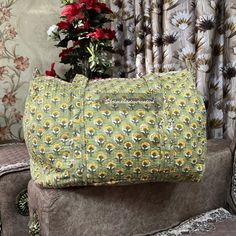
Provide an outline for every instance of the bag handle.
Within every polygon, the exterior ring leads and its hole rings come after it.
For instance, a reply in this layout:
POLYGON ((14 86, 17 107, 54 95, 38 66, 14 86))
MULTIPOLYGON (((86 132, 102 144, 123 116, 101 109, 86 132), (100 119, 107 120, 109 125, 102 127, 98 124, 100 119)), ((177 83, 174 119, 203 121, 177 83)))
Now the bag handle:
POLYGON ((77 74, 73 80, 72 83, 72 85, 76 87, 80 87, 81 89, 85 89, 88 83, 88 78, 85 76, 81 74, 77 74))

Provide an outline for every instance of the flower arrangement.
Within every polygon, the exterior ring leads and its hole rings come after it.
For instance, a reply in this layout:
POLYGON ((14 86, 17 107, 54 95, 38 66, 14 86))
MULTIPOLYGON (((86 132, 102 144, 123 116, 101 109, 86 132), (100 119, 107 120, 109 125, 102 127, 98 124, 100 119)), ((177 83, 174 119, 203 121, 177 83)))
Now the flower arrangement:
MULTIPOLYGON (((90 79, 99 78, 104 78, 109 77, 107 70, 111 67, 111 63, 109 59, 109 55, 112 51, 111 41, 115 38, 115 32, 109 28, 105 28, 105 25, 111 21, 112 15, 111 9, 104 3, 100 2, 97 0, 79 0, 75 1, 71 0, 63 0, 62 2, 63 8, 60 16, 61 20, 59 23, 50 27, 47 33, 50 38, 58 42, 56 46, 63 48, 59 55, 61 63, 70 65, 70 69, 65 74, 65 78, 60 78, 69 82, 72 81, 76 74, 82 74, 86 76, 90 79)), ((55 70, 55 63, 51 63, 51 69, 46 71, 46 75, 56 77, 54 76, 60 77, 55 70)))

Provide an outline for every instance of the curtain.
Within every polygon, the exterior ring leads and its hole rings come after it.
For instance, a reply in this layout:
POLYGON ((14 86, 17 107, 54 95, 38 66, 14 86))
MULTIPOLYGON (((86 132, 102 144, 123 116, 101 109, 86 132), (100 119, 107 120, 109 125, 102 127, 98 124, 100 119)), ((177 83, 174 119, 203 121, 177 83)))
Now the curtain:
POLYGON ((165 72, 183 69, 186 67, 185 61, 189 59, 195 67, 196 75, 196 84, 199 91, 204 97, 206 101, 208 112, 208 132, 209 138, 233 138, 234 132, 236 113, 236 2, 231 0, 141 0, 111 0, 110 4, 115 16, 113 27, 117 33, 114 45, 115 53, 113 58, 114 70, 114 76, 125 77, 130 77, 141 76, 148 73, 155 72, 165 72))

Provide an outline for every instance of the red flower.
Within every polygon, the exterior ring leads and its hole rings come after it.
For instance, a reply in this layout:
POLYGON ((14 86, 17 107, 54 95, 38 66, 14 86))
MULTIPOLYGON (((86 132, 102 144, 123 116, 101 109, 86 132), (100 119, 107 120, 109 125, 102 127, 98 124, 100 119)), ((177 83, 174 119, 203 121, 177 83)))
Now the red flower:
POLYGON ((87 36, 89 36, 96 39, 100 40, 102 39, 106 39, 111 40, 115 38, 115 31, 108 29, 97 28, 95 32, 87 34, 87 36))
POLYGON ((100 13, 101 11, 101 10, 98 6, 97 0, 80 0, 80 2, 84 9, 89 10, 93 9, 97 12, 100 13))
POLYGON ((62 21, 57 24, 57 25, 60 29, 69 30, 71 28, 72 24, 70 22, 62 21))
POLYGON ((73 47, 69 47, 71 48, 63 49, 59 55, 59 58, 60 56, 62 61, 63 61, 67 55, 71 53, 72 51, 73 53, 73 47))
POLYGON ((80 2, 81 6, 82 6, 87 10, 89 10, 95 7, 97 3, 97 0, 80 0, 80 2))
POLYGON ((55 68, 54 70, 55 64, 56 63, 53 63, 52 62, 51 67, 50 71, 47 71, 44 73, 48 76, 55 77, 56 75, 55 68))
POLYGON ((89 29, 90 27, 90 25, 88 21, 86 21, 82 24, 84 24, 84 29, 89 29))
POLYGON ((108 7, 107 6, 105 3, 97 3, 97 9, 99 6, 100 10, 100 11, 104 12, 113 13, 111 9, 108 7))
POLYGON ((83 8, 87 10, 89 10, 94 9, 97 13, 106 12, 112 13, 111 9, 110 9, 105 5, 107 4, 97 2, 97 0, 80 0, 80 3, 83 8))
POLYGON ((2 99, 3 104, 6 105, 14 105, 16 102, 16 97, 13 93, 9 92, 10 93, 5 94, 2 99))
POLYGON ((71 23, 74 19, 78 18, 83 19, 85 17, 81 11, 81 4, 77 2, 76 3, 70 4, 65 6, 62 12, 61 11, 61 16, 66 17, 69 22, 71 23))
POLYGON ((73 47, 75 47, 79 45, 80 45, 80 41, 73 41, 73 47))
POLYGON ((107 5, 106 4, 97 2, 97 0, 79 0, 81 1, 70 4, 66 5, 62 11, 61 14, 62 17, 66 17, 67 19, 70 23, 77 18, 84 19, 85 17, 85 15, 80 11, 85 10, 94 10, 98 13, 104 12, 105 13, 112 13, 111 9, 107 7, 107 5))

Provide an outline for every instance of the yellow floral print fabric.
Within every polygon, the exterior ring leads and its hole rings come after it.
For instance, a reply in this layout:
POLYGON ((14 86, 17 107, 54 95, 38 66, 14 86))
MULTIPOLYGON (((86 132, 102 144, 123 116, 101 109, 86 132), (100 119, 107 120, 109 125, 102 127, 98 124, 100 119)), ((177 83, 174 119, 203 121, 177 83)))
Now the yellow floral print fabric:
POLYGON ((195 88, 195 84, 192 74, 187 70, 161 74, 151 74, 141 79, 121 79, 117 78, 97 81, 88 81, 83 75, 77 75, 73 83, 67 83, 57 79, 43 76, 35 79, 31 82, 30 91, 26 104, 24 120, 24 132, 26 141, 31 158, 31 171, 33 180, 41 186, 55 188, 60 187, 94 185, 116 185, 163 181, 198 181, 202 178, 205 167, 206 143, 206 130, 205 107, 202 99, 195 88), (120 95, 123 98, 136 98, 139 102, 126 104, 114 103, 106 104, 102 98, 111 99, 120 95), (146 97, 155 96, 155 106, 141 102, 146 97))

